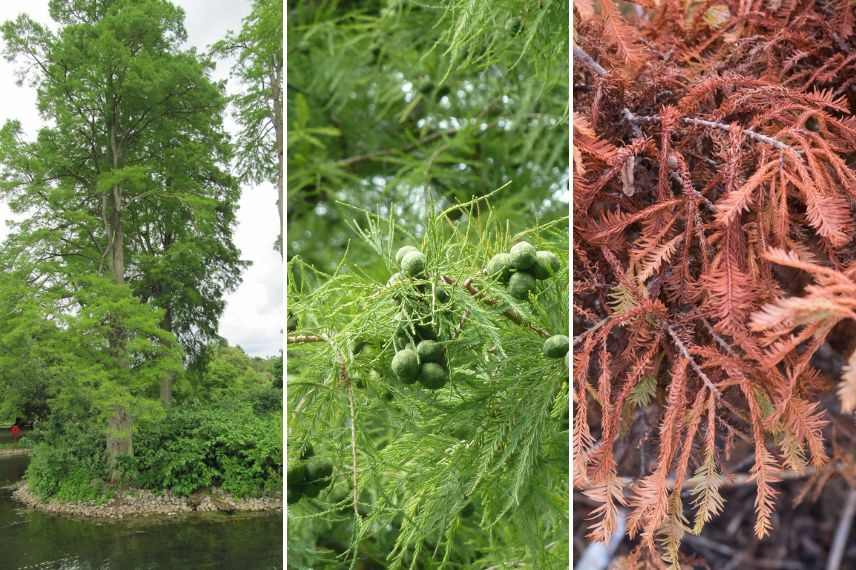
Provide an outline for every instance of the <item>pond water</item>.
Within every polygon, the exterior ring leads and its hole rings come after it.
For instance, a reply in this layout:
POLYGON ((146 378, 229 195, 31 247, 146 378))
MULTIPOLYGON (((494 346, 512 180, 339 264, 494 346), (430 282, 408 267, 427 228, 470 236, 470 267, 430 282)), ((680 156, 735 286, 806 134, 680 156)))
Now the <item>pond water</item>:
POLYGON ((132 570, 211 569, 265 570, 282 568, 282 514, 237 514, 203 513, 170 517, 144 517, 116 522, 100 522, 47 514, 31 510, 14 501, 9 485, 21 479, 29 460, 26 456, 0 457, 0 570, 132 570))

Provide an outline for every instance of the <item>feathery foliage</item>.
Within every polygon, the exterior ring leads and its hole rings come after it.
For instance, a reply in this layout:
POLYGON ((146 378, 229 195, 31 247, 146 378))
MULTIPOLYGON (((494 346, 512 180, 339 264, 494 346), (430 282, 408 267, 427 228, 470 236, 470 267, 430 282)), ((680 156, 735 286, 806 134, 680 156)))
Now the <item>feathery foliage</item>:
MULTIPOLYGON (((574 484, 599 503, 589 530, 593 540, 607 541, 615 530, 615 511, 626 504, 630 538, 639 536, 638 548, 628 560, 680 566, 680 539, 688 532, 697 533, 723 509, 722 484, 735 434, 741 435, 755 451, 750 474, 756 487, 754 532, 760 539, 773 532, 779 471, 828 466, 827 411, 818 403, 827 383, 811 361, 841 320, 854 317, 856 250, 856 122, 853 85, 856 75, 854 7, 851 2, 765 4, 644 2, 625 12, 610 0, 575 3, 574 92, 574 285, 575 365, 574 484), (648 412, 639 404, 656 406, 660 418, 655 461, 650 465, 638 456, 618 461, 624 435, 648 412), (626 486, 626 469, 645 473, 637 483, 626 486), (642 382, 654 376, 653 388, 642 382)), ((844 412, 855 405, 853 367, 849 368, 839 390, 844 412)))
POLYGON ((428 217, 420 240, 399 228, 391 217, 370 216, 352 228, 376 255, 376 262, 356 268, 345 259, 334 273, 326 273, 295 257, 289 264, 290 278, 299 269, 303 279, 289 279, 289 308, 300 325, 289 337, 289 464, 294 464, 308 444, 333 463, 333 483, 315 499, 303 499, 289 508, 289 560, 300 566, 337 567, 333 555, 376 561, 393 567, 482 568, 515 561, 537 568, 567 568, 568 448, 568 378, 565 360, 544 357, 542 346, 546 337, 567 330, 568 281, 567 264, 539 284, 526 302, 512 298, 499 278, 485 275, 482 270, 490 257, 521 238, 559 255, 567 245, 567 219, 560 219, 511 235, 483 203, 478 217, 471 205, 457 222, 449 223, 449 211, 428 217), (399 380, 390 368, 400 330, 428 324, 443 346, 451 378, 447 385, 435 391, 399 380), (401 243, 419 246, 428 261, 424 277, 386 282, 396 268, 394 252, 401 243))
POLYGON ((339 202, 391 213, 404 228, 422 225, 429 202, 442 207, 468 201, 513 180, 515 191, 499 195, 492 204, 498 216, 523 225, 565 214, 568 203, 560 199, 567 192, 568 116, 568 1, 550 0, 534 3, 527 0, 432 0, 416 2, 331 0, 323 2, 307 1, 289 3, 287 57, 288 257, 298 255, 329 272, 348 247, 353 255, 372 255, 361 242, 350 244, 345 222, 353 214, 339 202))

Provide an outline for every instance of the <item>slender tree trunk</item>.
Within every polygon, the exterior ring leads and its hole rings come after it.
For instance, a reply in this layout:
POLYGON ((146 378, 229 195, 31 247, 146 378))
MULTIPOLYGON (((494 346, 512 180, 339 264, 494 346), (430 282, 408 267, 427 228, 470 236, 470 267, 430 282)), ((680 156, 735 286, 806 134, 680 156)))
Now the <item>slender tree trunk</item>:
POLYGON ((173 400, 173 393, 174 375, 171 371, 161 380, 160 389, 160 397, 161 401, 166 408, 171 407, 173 400))
MULTIPOLYGON (((169 372, 161 379, 160 388, 160 399, 165 408, 171 407, 173 400, 173 387, 175 379, 175 375, 173 372, 169 372)), ((171 310, 167 307, 162 323, 162 328, 173 333, 173 327, 171 310)))
POLYGON ((283 218, 284 196, 284 128, 282 110, 282 67, 280 63, 275 63, 273 67, 272 82, 272 96, 274 125, 276 140, 277 164, 277 189, 278 195, 277 204, 280 224, 279 245, 281 256, 284 255, 285 244, 283 242, 283 218))
MULTIPOLYGON (((111 275, 115 283, 120 285, 124 284, 125 261, 124 256, 124 233, 122 219, 122 192, 119 185, 114 185, 107 200, 108 214, 106 218, 107 224, 106 232, 109 242, 109 254, 111 275)), ((120 476, 118 461, 119 456, 133 456, 132 429, 132 418, 124 406, 118 405, 113 408, 113 414, 108 421, 106 448, 111 481, 116 481, 120 476)), ((111 347, 119 367, 126 368, 130 366, 128 359, 123 323, 115 322, 111 342, 111 347)), ((120 162, 120 150, 116 140, 115 109, 114 110, 113 126, 111 124, 111 151, 113 168, 118 169, 120 162)))

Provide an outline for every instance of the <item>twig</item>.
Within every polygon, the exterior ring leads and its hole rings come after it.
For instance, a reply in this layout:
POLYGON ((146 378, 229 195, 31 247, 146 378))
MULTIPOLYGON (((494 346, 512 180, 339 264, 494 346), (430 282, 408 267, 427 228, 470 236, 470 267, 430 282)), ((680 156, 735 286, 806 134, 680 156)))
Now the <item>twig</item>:
MULTIPOLYGON (((783 150, 788 150, 799 152, 789 145, 769 136, 757 132, 750 129, 740 127, 744 134, 756 140, 783 150)), ((722 130, 729 131, 732 125, 725 123, 710 121, 702 119, 685 117, 681 120, 686 123, 693 124, 715 128, 722 130)))
POLYGON ((358 507, 358 468, 356 446, 356 408, 354 399, 352 383, 348 379, 348 394, 349 406, 351 417, 350 427, 351 437, 352 463, 352 482, 354 490, 353 495, 353 508, 356 519, 360 518, 358 507))
POLYGON ((847 540, 856 510, 856 489, 851 488, 848 493, 846 503, 843 511, 834 537, 832 549, 827 563, 826 570, 839 570, 847 544, 847 540))
MULTIPOLYGON (((502 312, 502 315, 518 325, 528 328, 544 338, 551 337, 550 333, 537 325, 526 320, 522 315, 512 308, 508 308, 502 312)), ((468 278, 463 281, 462 286, 471 296, 490 306, 497 306, 499 301, 485 296, 483 292, 478 290, 473 284, 471 279, 468 278)), ((458 282, 454 278, 447 276, 442 276, 443 281, 450 285, 454 285, 458 282)))
POLYGON ((599 321, 594 325, 580 334, 573 338, 573 346, 576 346, 583 341, 585 337, 597 330, 607 323, 610 317, 605 317, 599 321))
POLYGON ((706 318, 702 318, 702 322, 708 332, 717 343, 731 356, 736 358, 740 358, 736 352, 727 341, 726 341, 718 334, 710 323, 706 318))
POLYGON ((318 335, 288 335, 287 338, 287 344, 301 344, 319 342, 325 342, 328 340, 324 336, 318 335))
MULTIPOLYGON (((728 475, 724 476, 719 486, 720 489, 724 489, 756 485, 755 474, 747 473, 740 473, 738 474, 728 475)), ((782 481, 796 480, 815 475, 817 473, 817 469, 813 467, 807 467, 802 470, 774 470, 771 472, 774 476, 782 481)), ((629 477, 618 477, 617 481, 623 488, 627 492, 638 483, 640 479, 629 477)), ((666 489, 670 490, 674 489, 675 481, 673 477, 666 480, 666 489)), ((589 487, 576 487, 580 490, 585 490, 589 487)), ((690 490, 688 489, 682 489, 682 492, 690 490)), ((836 471, 841 467, 835 466, 836 471)))
MULTIPOLYGON (((801 151, 777 139, 750 129, 741 127, 742 132, 748 137, 772 146, 781 150, 790 150, 800 157, 801 151)), ((581 48, 574 46, 573 51, 575 59, 584 64, 599 76, 608 75, 608 71, 604 68, 586 52, 581 48)), ((683 117, 682 121, 687 124, 691 124, 728 131, 732 128, 731 124, 690 117, 683 117)), ((636 115, 626 107, 622 109, 622 114, 631 124, 643 122, 658 122, 661 118, 656 115, 644 116, 636 115)))
MULTIPOLYGON (((758 141, 775 147, 781 150, 790 150, 798 155, 802 154, 799 150, 779 140, 769 136, 747 128, 741 127, 742 132, 748 137, 758 141)), ((691 117, 684 117, 680 120, 687 124, 702 126, 728 131, 732 128, 732 124, 691 117)), ((648 123, 659 122, 661 118, 657 115, 646 115, 648 116, 637 115, 625 108, 623 112, 624 117, 630 122, 643 123, 648 123)))
POLYGON ((603 76, 607 75, 608 71, 595 60, 586 52, 581 48, 575 45, 574 44, 573 50, 574 60, 582 63, 598 75, 603 76))
POLYGON ((352 485, 353 489, 352 498, 352 506, 355 516, 354 531, 354 537, 352 541, 353 556, 351 568, 355 566, 358 555, 358 548, 361 519, 358 506, 358 470, 357 455, 356 432, 356 408, 353 391, 353 384, 348 373, 346 360, 339 350, 331 342, 331 347, 336 351, 339 367, 339 376, 340 382, 344 384, 347 390, 350 418, 350 430, 352 465, 352 485))
POLYGON ((718 401, 721 397, 721 393, 689 353, 687 348, 680 339, 671 325, 666 324, 665 328, 681 353, 683 357, 687 359, 690 365, 696 373, 703 381, 708 388, 715 396, 718 401))

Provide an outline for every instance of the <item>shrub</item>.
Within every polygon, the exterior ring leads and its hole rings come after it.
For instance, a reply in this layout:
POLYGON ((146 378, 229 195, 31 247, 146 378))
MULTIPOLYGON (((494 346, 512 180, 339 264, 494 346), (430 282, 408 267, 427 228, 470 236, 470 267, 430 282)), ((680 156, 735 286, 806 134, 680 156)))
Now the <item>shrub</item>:
POLYGON ((100 483, 106 475, 106 458, 102 432, 94 422, 86 417, 73 417, 57 414, 51 421, 42 423, 32 434, 33 448, 32 457, 26 472, 26 480, 32 492, 42 499, 54 498, 65 501, 100 501, 109 497, 109 490, 100 483))
POLYGON ((170 490, 179 495, 188 495, 199 490, 211 487, 220 487, 237 496, 257 496, 280 489, 282 481, 282 456, 281 423, 277 415, 258 416, 250 405, 236 405, 225 408, 177 407, 170 410, 163 420, 140 423, 135 443, 135 455, 126 461, 125 469, 130 479, 141 487, 157 491, 170 490))

